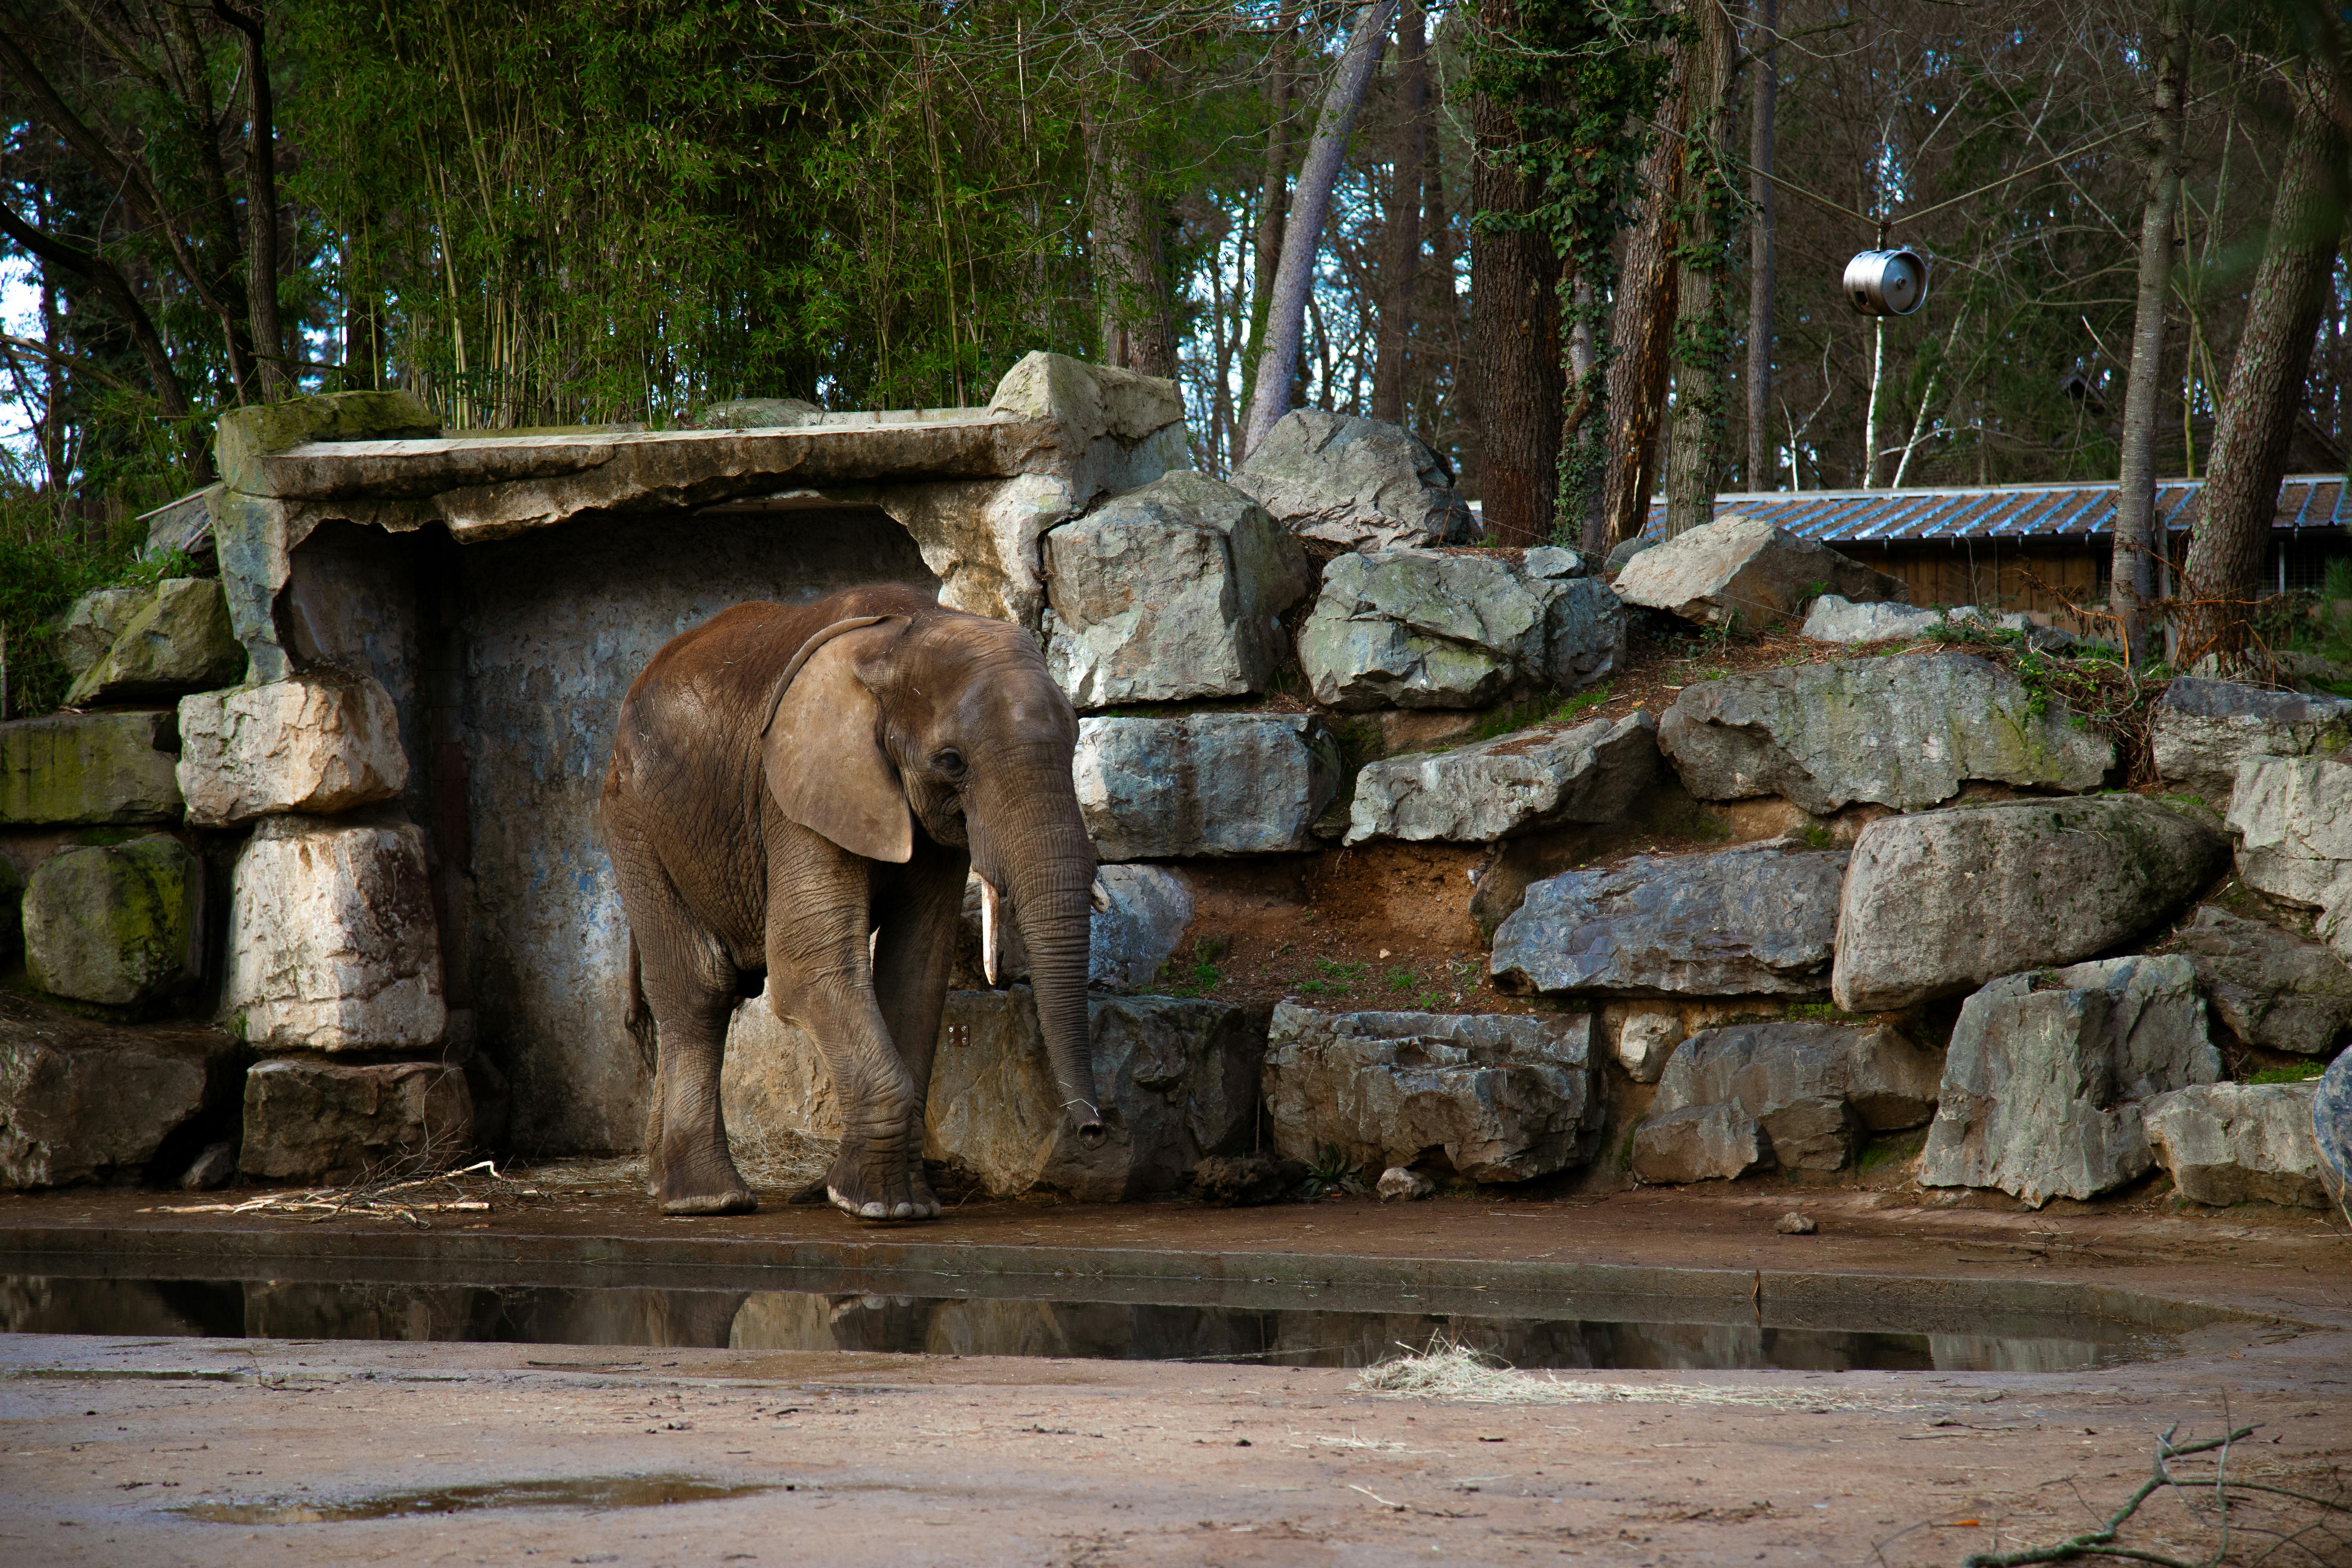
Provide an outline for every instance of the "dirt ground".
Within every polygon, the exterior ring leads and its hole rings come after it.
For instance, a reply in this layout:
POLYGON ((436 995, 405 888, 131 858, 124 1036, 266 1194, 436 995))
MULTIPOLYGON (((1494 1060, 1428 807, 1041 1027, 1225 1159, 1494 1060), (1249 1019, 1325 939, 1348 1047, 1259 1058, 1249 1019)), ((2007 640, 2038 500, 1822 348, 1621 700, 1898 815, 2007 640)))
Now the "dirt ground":
MULTIPOLYGON (((974 1203, 940 1226, 881 1232, 806 1207, 680 1223, 611 1186, 440 1221, 478 1258, 593 1244, 604 1258, 681 1260, 923 1246, 1033 1248, 1038 1272, 1081 1266, 1076 1249, 1150 1247, 1234 1271, 1254 1252, 1497 1262, 1660 1263, 1752 1272, 1766 1290, 1789 1270, 2086 1283, 2231 1307, 2256 1316, 2184 1335, 2181 1356, 2076 1373, 1559 1372, 1534 1386, 1540 1402, 1479 1404, 1366 1393, 1354 1372, 1215 1365, 568 1346, 0 1335, 0 1562, 32 1563, 1386 1563, 1404 1561, 1956 1564, 1970 1552, 2049 1542, 2104 1521, 2147 1475, 2158 1435, 2178 1426, 2180 1442, 2245 1426, 2230 1474, 2310 1496, 2340 1497, 2352 1476, 2352 1241, 2340 1220, 2273 1211, 2175 1215, 2156 1205, 2058 1214, 1986 1207, 1917 1208, 1874 1193, 1643 1192, 1550 1204, 1442 1199, 1401 1208, 1347 1199, 1258 1210, 974 1203), (1792 1205, 1817 1218, 1818 1235, 1779 1235, 1772 1221, 1792 1205)), ((377 1220, 138 1214, 178 1197, 95 1191, 0 1201, 0 1246, 126 1248, 167 1245, 221 1258, 246 1247, 376 1249, 412 1231, 377 1220)), ((2231 1563, 2352 1564, 2352 1520, 2276 1492, 2249 1492, 2231 1516, 2231 1563)), ((2165 1492, 2125 1529, 2126 1543, 2188 1562, 2212 1554, 2219 1520, 2165 1492)), ((2175 1463, 2210 1482, 2210 1460, 2175 1463)))

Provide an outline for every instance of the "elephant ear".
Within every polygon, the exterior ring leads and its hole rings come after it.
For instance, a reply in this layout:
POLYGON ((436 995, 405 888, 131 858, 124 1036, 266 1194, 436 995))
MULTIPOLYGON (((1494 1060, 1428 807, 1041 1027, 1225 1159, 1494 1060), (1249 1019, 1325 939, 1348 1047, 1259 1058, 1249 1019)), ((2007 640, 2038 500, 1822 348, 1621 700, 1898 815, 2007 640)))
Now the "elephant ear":
POLYGON ((912 855, 912 817, 897 772, 879 742, 880 704, 857 668, 901 633, 903 616, 866 616, 837 621, 810 637, 785 669, 764 738, 764 764, 769 790, 784 814, 849 852, 877 860, 904 864, 912 855))

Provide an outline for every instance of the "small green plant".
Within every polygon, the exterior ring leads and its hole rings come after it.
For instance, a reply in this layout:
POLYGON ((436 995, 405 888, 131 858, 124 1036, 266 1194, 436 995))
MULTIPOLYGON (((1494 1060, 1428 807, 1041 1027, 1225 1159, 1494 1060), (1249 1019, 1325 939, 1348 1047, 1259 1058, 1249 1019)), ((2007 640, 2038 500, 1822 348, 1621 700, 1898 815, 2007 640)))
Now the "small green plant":
POLYGON ((1352 963, 1329 960, 1318 961, 1318 967, 1321 973, 1328 979, 1343 984, 1351 983, 1365 974, 1370 967, 1369 963, 1360 961, 1352 963))
POLYGON ((1395 992, 1411 992, 1419 984, 1418 977, 1412 969, 1401 966, 1391 970, 1387 978, 1389 988, 1395 992))
POLYGON ((1834 835, 1827 826, 1815 822, 1809 822, 1800 831, 1800 835, 1806 844, 1814 849, 1828 849, 1834 846, 1834 835))
POLYGON ((1795 1019, 1848 1024, 1868 1023, 1870 1016, 1847 1012, 1828 1002, 1790 1004, 1787 1011, 1787 1017, 1795 1019))
POLYGON ((1298 983, 1297 989, 1301 994, 1319 995, 1328 989, 1323 982, 1316 980, 1308 980, 1298 983))
POLYGON ((2284 1065, 2263 1068, 2243 1080, 2251 1084, 2292 1083, 2305 1081, 2321 1077, 2326 1069, 2326 1064, 2314 1058, 2284 1065))

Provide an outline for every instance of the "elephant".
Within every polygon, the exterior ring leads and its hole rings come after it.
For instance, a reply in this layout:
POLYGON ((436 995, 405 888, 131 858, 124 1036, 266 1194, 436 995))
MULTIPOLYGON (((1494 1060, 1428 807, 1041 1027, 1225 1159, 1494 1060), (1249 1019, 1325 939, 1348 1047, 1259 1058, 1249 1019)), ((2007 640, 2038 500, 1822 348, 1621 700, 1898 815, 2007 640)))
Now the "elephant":
POLYGON ((767 993, 779 1015, 803 1024, 822 1049, 842 1111, 843 1137, 824 1184, 831 1203, 856 1219, 885 1222, 937 1218, 941 1209, 923 1173, 925 1104, 970 870, 982 879, 988 951, 1007 909, 1024 943, 1053 1076, 1081 1146, 1100 1147, 1105 1136, 1091 1062, 1087 986, 1097 861, 1071 778, 1078 721, 1032 637, 1019 626, 945 608, 910 586, 852 587, 807 605, 740 604, 668 642, 625 695, 599 810, 629 930, 627 1026, 654 1062, 646 1139, 648 1186, 665 1215, 740 1214, 757 1205, 729 1153, 719 1093, 727 1026, 739 999, 767 993))

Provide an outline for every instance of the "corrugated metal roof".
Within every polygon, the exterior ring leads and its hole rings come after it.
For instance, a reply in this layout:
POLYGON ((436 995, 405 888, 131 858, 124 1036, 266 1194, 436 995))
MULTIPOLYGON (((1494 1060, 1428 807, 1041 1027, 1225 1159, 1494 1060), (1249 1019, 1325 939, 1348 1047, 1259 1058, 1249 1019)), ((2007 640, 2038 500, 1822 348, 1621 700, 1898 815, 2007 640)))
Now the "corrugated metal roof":
MULTIPOLYGON (((1716 516, 1736 513, 1764 518, 1805 538, 1828 544, 1907 541, 2094 538, 2112 535, 2117 486, 2112 482, 1960 488, 1730 493, 1717 497, 1716 516)), ((2352 519, 2341 474, 2294 475, 2283 479, 2273 530, 2289 534, 2305 529, 2344 529, 2352 519)), ((2192 525, 2200 513, 2203 480, 2167 479, 2157 484, 2156 510, 2167 528, 2178 530, 2192 525)), ((1653 532, 1663 527, 1665 502, 1659 497, 1651 502, 1646 528, 1653 532)))

